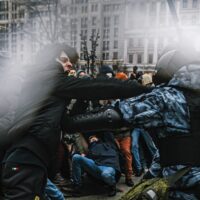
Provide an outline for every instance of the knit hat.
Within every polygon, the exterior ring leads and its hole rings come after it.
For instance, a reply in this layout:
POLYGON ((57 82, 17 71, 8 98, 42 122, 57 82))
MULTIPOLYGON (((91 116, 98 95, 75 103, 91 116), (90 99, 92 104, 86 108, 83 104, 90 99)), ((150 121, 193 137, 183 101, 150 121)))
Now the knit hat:
POLYGON ((100 67, 99 72, 100 74, 104 74, 104 75, 108 74, 112 74, 113 77, 114 75, 114 73, 112 69, 110 69, 112 68, 107 65, 104 65, 100 67))
POLYGON ((87 73, 83 70, 78 70, 77 72, 77 76, 78 78, 81 72, 87 73))
POLYGON ((129 79, 128 78, 128 77, 125 73, 121 72, 118 72, 115 76, 116 79, 125 80, 129 79))

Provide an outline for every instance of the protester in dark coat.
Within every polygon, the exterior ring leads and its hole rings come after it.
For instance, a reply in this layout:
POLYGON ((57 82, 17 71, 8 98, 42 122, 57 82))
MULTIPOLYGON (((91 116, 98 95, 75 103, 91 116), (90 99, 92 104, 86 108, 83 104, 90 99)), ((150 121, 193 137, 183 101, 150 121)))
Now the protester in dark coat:
POLYGON ((41 52, 36 64, 30 68, 26 67, 14 72, 14 76, 10 76, 5 84, 10 80, 10 84, 7 84, 12 90, 1 89, 3 94, 1 101, 9 97, 13 98, 10 106, 6 107, 7 111, 0 117, 1 139, 1 150, 7 150, 3 160, 2 177, 1 187, 3 188, 4 199, 23 200, 39 198, 43 199, 44 189, 46 184, 48 169, 54 159, 60 141, 61 127, 61 122, 67 103, 66 99, 96 99, 125 98, 149 91, 149 89, 141 86, 134 82, 128 81, 122 82, 118 80, 112 79, 105 80, 88 78, 80 79, 73 77, 67 77, 63 72, 63 66, 55 61, 62 51, 66 51, 70 59, 72 50, 63 45, 54 45, 41 52), (16 78, 12 83, 12 77, 16 78))
POLYGON ((110 186, 108 196, 112 196, 116 195, 116 183, 120 176, 119 154, 116 148, 108 142, 102 140, 96 135, 91 135, 89 138, 89 143, 88 152, 87 154, 83 156, 84 155, 75 154, 72 159, 72 178, 75 190, 75 192, 81 192, 82 180, 82 174, 84 171, 86 172, 93 177, 99 180, 101 180, 110 186))

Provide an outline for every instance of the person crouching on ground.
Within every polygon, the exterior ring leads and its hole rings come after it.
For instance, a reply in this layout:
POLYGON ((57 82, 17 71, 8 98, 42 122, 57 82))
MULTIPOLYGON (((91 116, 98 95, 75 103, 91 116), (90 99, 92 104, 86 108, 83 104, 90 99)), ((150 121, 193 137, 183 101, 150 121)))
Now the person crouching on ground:
POLYGON ((77 154, 74 154, 72 158, 72 179, 74 187, 74 189, 77 193, 81 192, 82 180, 81 181, 82 175, 83 170, 93 177, 103 181, 104 182, 108 185, 109 185, 109 191, 108 196, 115 196, 116 194, 116 185, 117 179, 120 175, 120 171, 119 160, 117 151, 108 144, 101 141, 101 140, 97 135, 93 135, 89 137, 89 143, 88 152, 86 156, 77 154))

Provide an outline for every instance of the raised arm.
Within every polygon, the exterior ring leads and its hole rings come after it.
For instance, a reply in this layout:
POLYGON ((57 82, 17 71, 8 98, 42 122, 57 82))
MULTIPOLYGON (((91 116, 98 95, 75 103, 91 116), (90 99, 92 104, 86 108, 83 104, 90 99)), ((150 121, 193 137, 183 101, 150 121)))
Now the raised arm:
POLYGON ((152 91, 152 89, 150 88, 145 87, 134 81, 126 80, 128 81, 123 81, 112 78, 87 78, 83 79, 63 76, 59 78, 59 81, 57 81, 56 90, 56 95, 66 98, 83 99, 93 100, 94 99, 108 99, 123 98, 127 98, 139 95, 143 93, 147 93, 152 91))

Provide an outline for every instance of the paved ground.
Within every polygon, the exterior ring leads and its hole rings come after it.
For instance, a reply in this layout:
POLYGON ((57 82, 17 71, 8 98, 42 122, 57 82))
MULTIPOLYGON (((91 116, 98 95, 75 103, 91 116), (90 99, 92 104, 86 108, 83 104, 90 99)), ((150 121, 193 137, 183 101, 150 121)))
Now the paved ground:
MULTIPOLYGON (((76 199, 85 200, 116 200, 120 199, 121 196, 131 188, 129 187, 124 184, 126 178, 122 177, 121 178, 118 184, 117 183, 117 188, 121 191, 117 192, 117 195, 113 197, 108 197, 107 194, 107 188, 104 187, 98 183, 95 182, 90 180, 86 180, 85 185, 84 189, 83 187, 84 194, 80 197, 66 197, 67 200, 78 200, 76 199)), ((140 179, 141 178, 136 178, 134 177, 133 179, 136 184, 140 179)))

